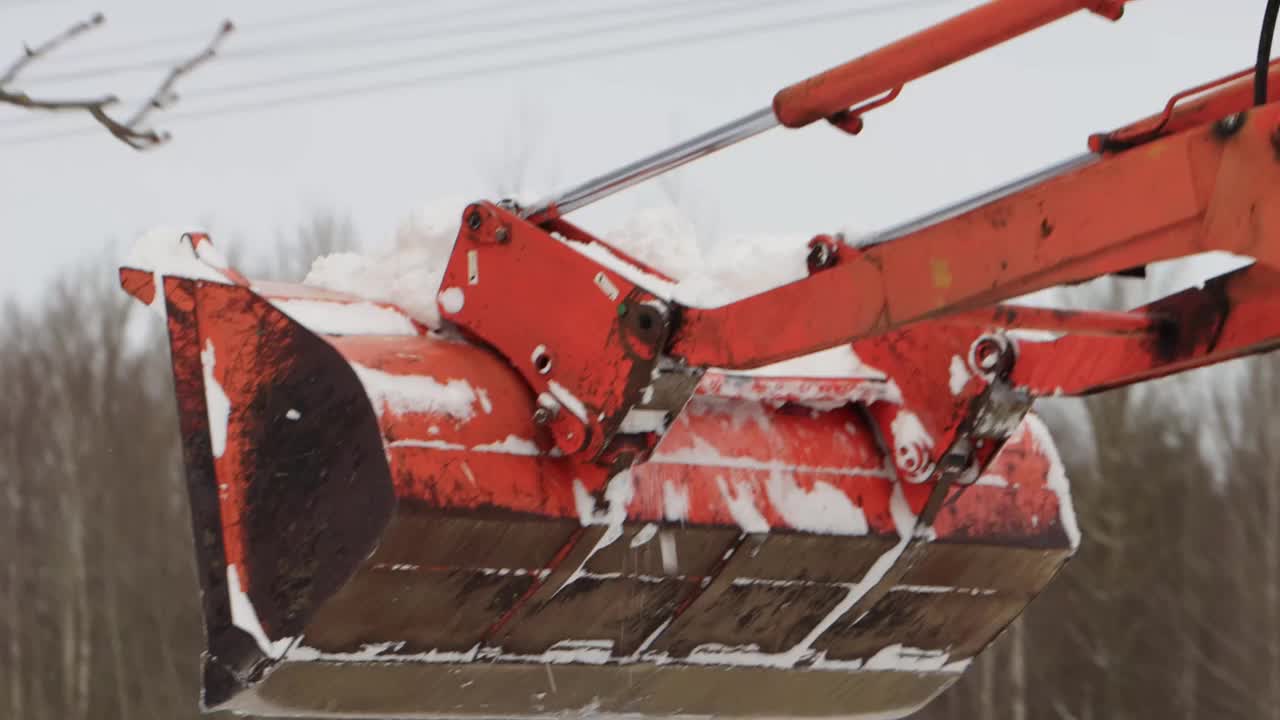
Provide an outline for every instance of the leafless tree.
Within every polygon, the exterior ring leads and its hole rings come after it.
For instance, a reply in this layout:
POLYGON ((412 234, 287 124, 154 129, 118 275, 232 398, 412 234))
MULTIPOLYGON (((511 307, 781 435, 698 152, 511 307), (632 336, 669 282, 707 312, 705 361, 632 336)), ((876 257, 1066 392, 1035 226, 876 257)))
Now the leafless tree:
POLYGON ((70 27, 57 35, 36 46, 24 46, 22 54, 0 75, 0 103, 38 111, 65 112, 85 112, 117 139, 138 150, 150 149, 171 139, 169 133, 148 128, 145 123, 152 112, 172 106, 179 99, 175 89, 177 81, 214 57, 222 43, 235 27, 229 20, 222 23, 210 42, 202 51, 172 68, 155 90, 133 113, 121 120, 108 112, 120 103, 116 95, 106 94, 86 98, 62 99, 39 98, 13 87, 19 76, 29 65, 52 53, 69 42, 103 24, 106 18, 99 13, 70 27))
POLYGON ((297 227, 292 238, 281 237, 276 244, 275 260, 269 269, 264 268, 273 279, 297 282, 303 279, 316 258, 335 252, 353 250, 357 245, 357 234, 351 217, 332 210, 321 210, 312 214, 306 222, 297 227))

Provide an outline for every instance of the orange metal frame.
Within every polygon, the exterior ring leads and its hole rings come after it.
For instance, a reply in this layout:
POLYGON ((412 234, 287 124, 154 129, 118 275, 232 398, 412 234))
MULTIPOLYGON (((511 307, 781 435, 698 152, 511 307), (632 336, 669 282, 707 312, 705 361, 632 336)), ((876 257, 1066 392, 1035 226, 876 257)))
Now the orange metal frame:
MULTIPOLYGON (((1280 102, 1255 107, 1246 71, 1176 94, 1159 115, 1090 139, 1093 158, 1055 175, 1044 177, 879 244, 853 248, 823 234, 811 241, 810 274, 805 279, 717 308, 690 308, 668 301, 563 243, 604 243, 558 217, 522 218, 515 209, 480 202, 469 207, 442 285, 466 303, 441 303, 442 316, 507 358, 539 397, 540 411, 560 449, 610 464, 644 455, 654 442, 621 433, 624 418, 651 397, 663 376, 755 368, 847 343, 880 368, 911 367, 899 403, 871 403, 869 409, 892 447, 896 414, 906 408, 936 442, 928 458, 901 444, 894 457, 904 478, 935 480, 950 458, 956 467, 983 466, 1036 396, 1094 392, 1274 348, 1280 338, 1280 102), (1251 256, 1255 265, 1129 313, 1028 308, 999 302, 1045 288, 1131 271, 1152 263, 1218 250, 1251 256), (1009 329, 1039 329, 1064 335, 1052 341, 1010 339, 1009 329), (959 362, 963 369, 949 389, 937 381, 959 362), (981 376, 976 384, 959 382, 971 370, 981 376)), ((1081 9, 1118 19, 1123 1, 997 0, 777 93, 773 110, 782 124, 795 127, 824 118, 850 133, 859 131, 863 113, 894 99, 908 81, 1081 9)), ((1280 64, 1271 65, 1270 85, 1280 90, 1280 64)))
POLYGON ((1048 287, 1085 280, 1154 262, 1218 250, 1250 256, 1270 265, 1280 262, 1280 243, 1267 241, 1280 231, 1280 104, 1271 104, 1246 115, 1231 113, 1222 122, 1192 127, 1117 154, 892 241, 865 249, 841 248, 837 264, 798 282, 719 308, 685 310, 667 352, 695 366, 747 368, 794 357, 923 320, 974 309, 1048 287), (800 322, 794 316, 794 308, 822 308, 800 322))
POLYGON ((834 115, 878 96, 899 91, 903 84, 1079 11, 1088 10, 1112 20, 1121 18, 1126 0, 995 0, 832 69, 783 89, 774 97, 773 110, 780 122, 787 127, 797 128, 834 115))

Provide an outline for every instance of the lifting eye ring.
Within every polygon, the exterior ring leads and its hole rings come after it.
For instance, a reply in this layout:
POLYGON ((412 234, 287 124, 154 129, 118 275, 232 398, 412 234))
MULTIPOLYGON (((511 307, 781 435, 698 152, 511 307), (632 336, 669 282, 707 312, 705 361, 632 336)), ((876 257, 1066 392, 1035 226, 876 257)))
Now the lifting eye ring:
POLYGON ((979 337, 970 347, 968 361, 971 371, 989 381, 1007 372, 1012 366, 1016 352, 1012 342, 1002 334, 996 335, 990 334, 979 337))

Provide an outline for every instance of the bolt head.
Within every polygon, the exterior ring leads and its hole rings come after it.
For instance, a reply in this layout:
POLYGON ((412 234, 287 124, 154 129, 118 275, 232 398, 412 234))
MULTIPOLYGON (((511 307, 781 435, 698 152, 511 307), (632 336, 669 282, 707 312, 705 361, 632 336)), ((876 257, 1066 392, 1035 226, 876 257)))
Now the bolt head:
POLYGON ((807 267, 811 273, 831 267, 835 264, 837 251, 833 243, 825 238, 819 237, 811 241, 806 259, 807 267))
POLYGON ((1222 118, 1214 124, 1214 131, 1217 136, 1224 139, 1233 135, 1243 127, 1246 118, 1246 114, 1242 112, 1232 114, 1222 118))

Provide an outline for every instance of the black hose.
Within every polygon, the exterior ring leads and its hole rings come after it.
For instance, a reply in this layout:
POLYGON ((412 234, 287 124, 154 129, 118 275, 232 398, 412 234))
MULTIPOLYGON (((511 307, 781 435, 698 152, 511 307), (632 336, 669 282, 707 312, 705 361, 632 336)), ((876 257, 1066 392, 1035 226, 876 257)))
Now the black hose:
POLYGON ((1255 71, 1254 90, 1255 105, 1262 105, 1268 102, 1268 78, 1272 47, 1277 21, 1277 15, 1280 11, 1280 0, 1268 0, 1262 25, 1255 71))

